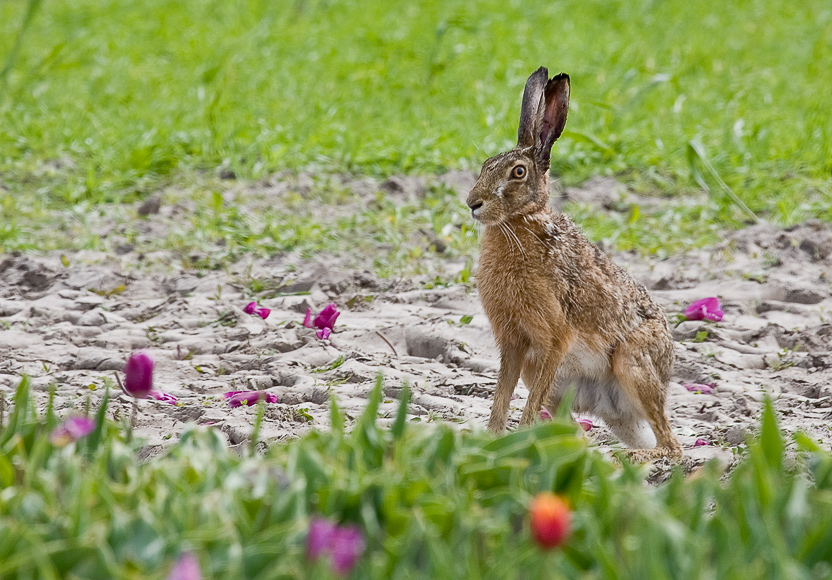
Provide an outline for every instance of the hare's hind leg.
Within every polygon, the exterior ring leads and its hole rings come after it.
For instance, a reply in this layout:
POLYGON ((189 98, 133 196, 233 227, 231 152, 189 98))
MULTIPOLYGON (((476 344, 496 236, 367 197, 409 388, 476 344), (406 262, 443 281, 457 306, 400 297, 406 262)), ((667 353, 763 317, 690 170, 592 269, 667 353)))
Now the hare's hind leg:
POLYGON ((665 410, 667 383, 666 377, 669 373, 672 353, 672 344, 660 345, 663 350, 651 356, 651 351, 656 348, 654 341, 667 330, 656 325, 655 329, 646 325, 634 339, 619 346, 612 355, 613 371, 626 395, 645 419, 651 428, 656 440, 656 447, 651 449, 634 449, 627 452, 634 461, 646 461, 663 457, 678 459, 682 456, 681 448, 673 433, 665 410), (666 366, 658 368, 657 363, 666 366))
POLYGON ((653 451, 657 441, 654 432, 647 421, 640 419, 627 420, 620 418, 616 418, 602 417, 604 421, 621 443, 632 449, 653 451))

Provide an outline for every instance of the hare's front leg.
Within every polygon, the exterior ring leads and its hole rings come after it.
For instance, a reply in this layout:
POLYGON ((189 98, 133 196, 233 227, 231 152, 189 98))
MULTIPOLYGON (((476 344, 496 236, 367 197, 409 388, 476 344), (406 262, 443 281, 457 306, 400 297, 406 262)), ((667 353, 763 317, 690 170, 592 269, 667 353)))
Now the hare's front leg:
POLYGON ((528 348, 528 343, 520 341, 512 345, 501 345, 501 351, 500 366, 488 428, 492 432, 499 433, 505 430, 510 404, 511 397, 516 387, 528 348))
POLYGON ((550 394, 558 370, 566 350, 565 346, 560 340, 550 344, 537 361, 529 361, 525 374, 531 377, 530 383, 526 385, 529 390, 529 397, 520 420, 520 425, 530 425, 535 419, 543 406, 546 396, 550 394))

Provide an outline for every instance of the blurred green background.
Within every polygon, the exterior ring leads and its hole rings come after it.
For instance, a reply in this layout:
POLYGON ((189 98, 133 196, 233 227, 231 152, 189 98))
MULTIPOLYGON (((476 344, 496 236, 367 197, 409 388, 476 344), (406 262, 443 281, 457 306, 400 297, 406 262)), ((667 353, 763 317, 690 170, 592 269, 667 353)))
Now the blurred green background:
MULTIPOLYGON (((571 185, 597 174, 613 175, 642 193, 682 196, 708 188, 715 208, 704 221, 737 225, 745 218, 727 188, 762 218, 787 225, 813 216, 832 221, 832 116, 828 107, 832 87, 832 5, 826 0, 783 3, 778 0, 731 0, 726 2, 565 0, 554 2, 449 0, 441 2, 286 0, 212 0, 127 2, 123 0, 0 0, 0 179, 4 188, 3 218, 47 220, 45 210, 87 203, 134 201, 167 184, 187 181, 194 171, 230 169, 240 178, 258 178, 281 168, 374 174, 436 173, 448 168, 478 168, 484 158, 513 145, 524 79, 539 65, 573 76, 572 104, 567 131, 554 151, 552 169, 571 185)), ((2 245, 15 248, 20 227, 0 235, 2 245)))

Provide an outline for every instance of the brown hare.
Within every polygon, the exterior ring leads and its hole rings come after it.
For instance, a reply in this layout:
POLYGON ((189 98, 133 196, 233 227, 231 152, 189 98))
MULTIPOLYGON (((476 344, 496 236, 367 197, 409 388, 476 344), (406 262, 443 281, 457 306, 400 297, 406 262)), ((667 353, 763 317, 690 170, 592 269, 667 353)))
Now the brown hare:
POLYGON ((675 353, 666 317, 647 292, 591 242, 569 218, 550 209, 548 202, 548 173, 551 149, 566 125, 571 81, 562 73, 549 80, 547 69, 542 67, 530 75, 524 90, 516 148, 486 160, 467 201, 474 218, 484 224, 477 278, 480 296, 500 351, 500 369, 488 428, 494 432, 505 430, 511 396, 521 375, 530 393, 519 424, 531 424, 544 404, 554 414, 566 388, 575 387, 574 410, 600 416, 622 442, 630 448, 631 458, 641 461, 662 457, 680 458, 682 453, 665 413, 666 392, 675 353))

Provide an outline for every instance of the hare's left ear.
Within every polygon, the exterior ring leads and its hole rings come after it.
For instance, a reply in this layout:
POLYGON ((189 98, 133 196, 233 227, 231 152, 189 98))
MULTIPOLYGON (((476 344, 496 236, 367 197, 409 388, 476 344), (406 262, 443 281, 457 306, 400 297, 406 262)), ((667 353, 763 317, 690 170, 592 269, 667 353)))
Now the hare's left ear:
POLYGON ((544 170, 549 168, 551 150, 554 143, 561 135, 566 125, 570 90, 570 80, 567 74, 561 73, 548 81, 545 87, 541 105, 542 110, 538 111, 538 123, 537 130, 539 139, 535 144, 535 158, 539 166, 544 170))
POLYGON ((518 148, 534 147, 539 144, 539 128, 544 100, 544 92, 547 85, 548 71, 545 67, 540 67, 527 79, 523 96, 518 132, 518 148))

